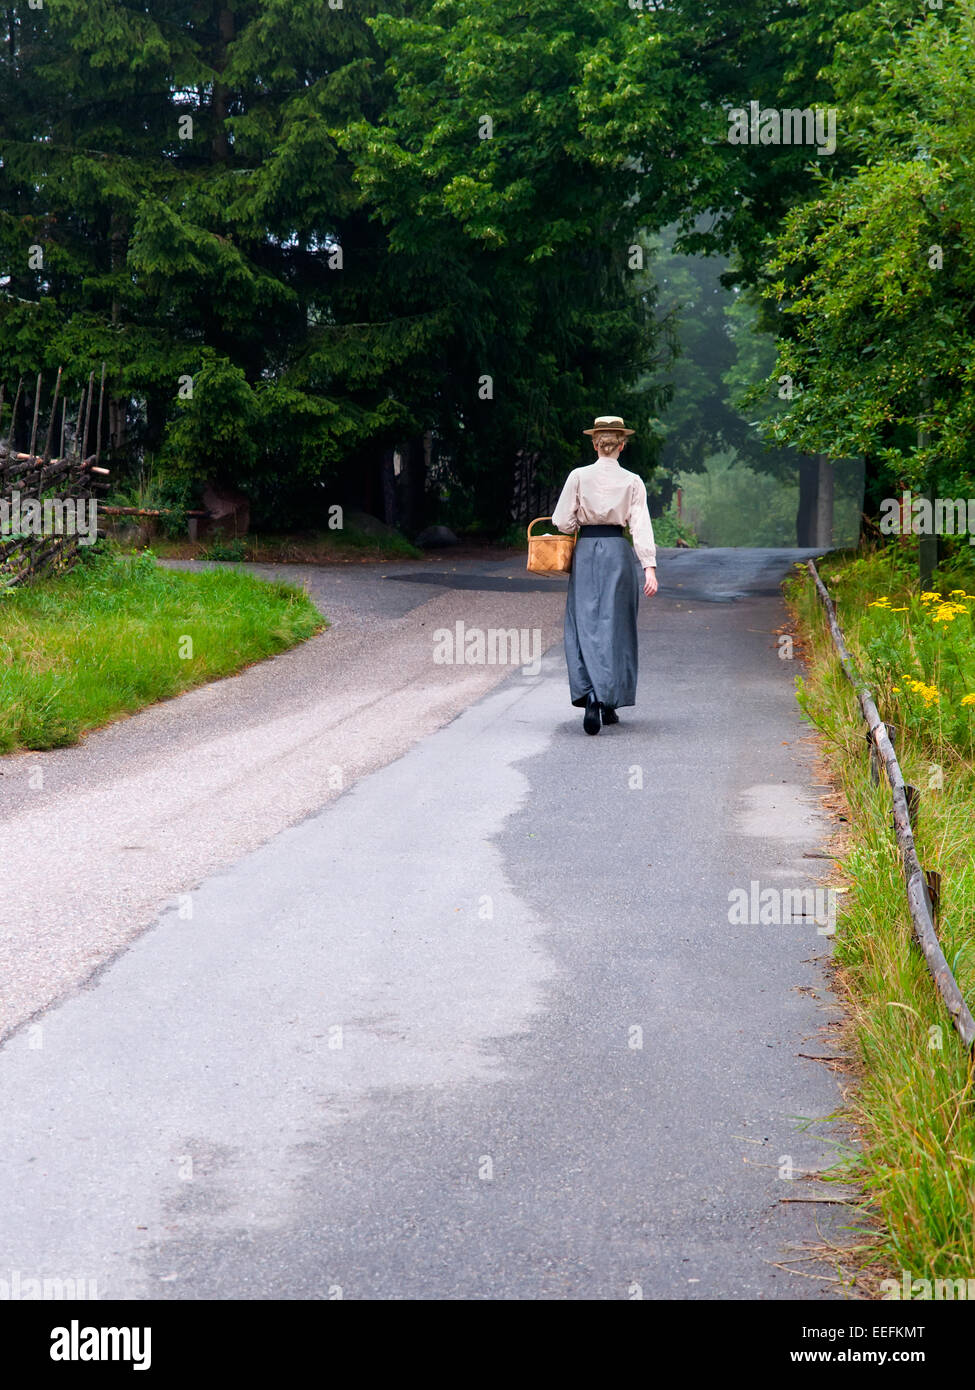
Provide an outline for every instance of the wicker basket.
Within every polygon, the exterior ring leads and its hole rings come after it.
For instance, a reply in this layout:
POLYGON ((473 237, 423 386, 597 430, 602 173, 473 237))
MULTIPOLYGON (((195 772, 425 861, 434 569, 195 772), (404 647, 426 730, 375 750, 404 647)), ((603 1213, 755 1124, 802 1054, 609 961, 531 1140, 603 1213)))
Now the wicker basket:
POLYGON ((532 535, 532 527, 540 521, 551 520, 551 517, 538 517, 528 525, 528 554, 527 569, 531 572, 541 574, 567 574, 571 571, 572 558, 575 541, 575 535, 558 534, 532 535))

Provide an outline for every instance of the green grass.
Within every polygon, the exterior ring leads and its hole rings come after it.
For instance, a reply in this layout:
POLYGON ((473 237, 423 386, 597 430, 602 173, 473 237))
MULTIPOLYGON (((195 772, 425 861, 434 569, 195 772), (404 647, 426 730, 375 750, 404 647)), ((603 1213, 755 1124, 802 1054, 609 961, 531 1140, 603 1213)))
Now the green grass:
POLYGON ((919 594, 910 552, 893 545, 886 550, 848 559, 837 567, 836 561, 824 562, 824 579, 844 607, 849 605, 853 613, 861 669, 875 695, 883 701, 888 721, 916 730, 930 747, 951 748, 971 759, 975 752, 975 624, 975 570, 959 567, 939 571, 931 589, 919 594))
MULTIPOLYGON (((799 683, 801 705, 823 733, 829 765, 851 808, 851 839, 841 867, 851 886, 836 926, 835 959, 848 994, 852 1030, 863 1073, 850 1105, 862 1133, 861 1180, 884 1229, 878 1252, 892 1269, 927 1279, 975 1277, 975 1113, 971 1065, 912 938, 902 874, 891 824, 890 789, 883 775, 878 788, 871 785, 862 716, 852 690, 839 667, 811 581, 797 576, 789 594, 810 644, 808 680, 799 683)), ((837 613, 852 655, 874 688, 881 716, 898 726, 897 751, 906 781, 922 790, 915 835, 922 866, 942 873, 942 949, 971 1008, 975 1001, 975 768, 971 756, 974 710, 946 697, 958 670, 945 645, 959 643, 970 619, 964 613, 939 627, 931 622, 931 599, 921 603, 902 552, 894 549, 856 557, 831 557, 819 567, 831 592, 839 595, 837 613), (916 671, 940 689, 951 718, 933 702, 890 694, 909 653, 917 659, 916 671), (869 604, 886 595, 909 611, 893 618, 869 604), (890 661, 877 644, 877 633, 891 645, 890 661)), ((937 575, 933 589, 975 588, 975 575, 961 568, 937 575)), ((960 651, 963 678, 969 652, 960 651)))
POLYGON ((159 568, 150 552, 131 557, 99 548, 73 571, 7 592, 0 599, 0 752, 59 747, 75 743, 86 730, 287 649, 323 627, 321 615, 301 590, 283 583, 266 583, 231 569, 188 574, 159 568))

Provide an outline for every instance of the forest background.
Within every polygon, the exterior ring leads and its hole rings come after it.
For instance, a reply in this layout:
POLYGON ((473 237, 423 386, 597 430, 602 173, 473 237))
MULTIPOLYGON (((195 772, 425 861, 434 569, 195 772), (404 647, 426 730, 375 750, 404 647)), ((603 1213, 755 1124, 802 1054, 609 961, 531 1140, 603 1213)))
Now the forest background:
POLYGON ((678 486, 706 541, 709 517, 735 517, 733 543, 789 543, 814 461, 836 460, 837 539, 852 539, 904 485, 952 496, 970 493, 973 182, 973 0, 802 0, 656 4, 646 0, 261 0, 39 1, 0 10, 0 375, 6 387, 5 430, 18 377, 26 379, 16 441, 30 426, 34 372, 64 369, 65 395, 76 398, 93 365, 107 363, 107 453, 117 487, 152 470, 156 498, 178 507, 197 505, 205 482, 244 492, 255 524, 274 529, 324 524, 330 505, 362 508, 413 535, 431 520, 497 537, 546 508, 567 470, 589 459, 581 430, 596 414, 614 410, 637 429, 625 461, 648 481, 655 515, 674 521, 678 486), (731 111, 833 110, 837 148, 729 140, 731 111))

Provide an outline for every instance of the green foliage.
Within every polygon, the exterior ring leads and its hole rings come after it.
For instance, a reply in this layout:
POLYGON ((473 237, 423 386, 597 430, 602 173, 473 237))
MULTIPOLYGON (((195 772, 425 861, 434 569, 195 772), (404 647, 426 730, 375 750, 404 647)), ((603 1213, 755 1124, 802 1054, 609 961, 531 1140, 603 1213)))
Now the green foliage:
POLYGON ((946 747, 971 759, 975 754, 975 566, 970 562, 938 574, 933 589, 918 594, 911 547, 895 542, 881 549, 824 568, 824 581, 840 595, 844 632, 862 674, 893 723, 912 730, 912 738, 935 759, 943 756, 946 747))
POLYGON ((223 482, 245 473, 258 454, 253 432, 260 412, 256 396, 241 368, 207 351, 203 359, 203 365, 193 378, 191 398, 180 401, 179 411, 168 431, 163 458, 175 472, 197 482, 214 475, 223 482))
MULTIPOLYGON (((683 512, 703 543, 712 546, 790 546, 795 544, 798 482, 794 467, 780 478, 770 471, 755 471, 730 450, 708 456, 703 471, 679 474, 677 479, 683 491, 683 512)), ((837 544, 855 544, 858 537, 861 489, 861 469, 854 464, 839 462, 834 467, 834 534, 837 544)))
POLYGON ((105 506, 130 507, 160 512, 160 517, 154 519, 162 535, 174 540, 187 534, 186 512, 193 506, 191 497, 194 490, 189 480, 177 474, 164 473, 152 457, 148 455, 145 460, 127 480, 119 482, 105 501, 105 506))
POLYGON ((376 216, 388 230, 390 250, 424 289, 424 303, 447 327, 439 357, 437 431, 461 488, 475 487, 479 513, 500 525, 508 509, 515 460, 520 450, 539 459, 541 484, 556 483, 578 462, 580 421, 611 408, 633 420, 639 430, 630 466, 647 473, 656 456, 650 424, 657 384, 634 393, 633 383, 650 369, 656 336, 651 315, 653 286, 638 293, 626 259, 641 227, 621 188, 607 185, 604 165, 580 128, 579 100, 592 52, 631 19, 616 6, 593 4, 569 7, 551 0, 500 0, 474 8, 446 0, 403 16, 382 15, 372 23, 395 88, 380 120, 352 124, 341 138, 376 216))
POLYGON ((931 486, 945 497, 972 492, 970 440, 975 420, 975 373, 971 361, 975 275, 968 250, 975 228, 975 194, 964 172, 975 155, 975 126, 969 98, 975 78, 975 4, 962 0, 937 14, 879 0, 849 18, 833 76, 848 101, 862 163, 844 179, 822 177, 817 195, 791 212, 768 260, 765 298, 777 309, 783 338, 774 376, 789 374, 797 385, 795 399, 769 426, 773 439, 837 456, 862 453, 878 460, 887 488, 931 486), (874 60, 853 62, 852 40, 869 35, 874 60))
MULTIPOLYGON (((376 49, 365 22, 377 0, 335 11, 316 0, 247 0, 231 7, 214 0, 153 0, 139 11, 83 0, 59 0, 58 4, 11 14, 9 40, 0 50, 0 116, 4 129, 4 184, 0 194, 0 262, 10 277, 0 287, 3 375, 64 363, 71 397, 93 361, 105 358, 114 401, 111 447, 122 465, 150 450, 168 471, 196 481, 208 475, 282 497, 349 456, 349 442, 413 426, 408 408, 390 409, 387 376, 396 354, 375 352, 367 326, 344 332, 342 322, 383 316, 360 312, 366 299, 382 295, 372 271, 383 250, 362 211, 352 168, 339 152, 330 127, 372 107, 377 81, 368 64, 376 49), (328 258, 341 243, 350 248, 343 271, 332 271, 328 258), (334 346, 327 366, 315 354, 328 338, 334 346), (43 266, 30 265, 29 245, 43 250, 43 266), (193 378, 193 397, 184 399, 185 378, 193 378)), ((409 333, 398 360, 416 347, 409 333)))
POLYGON ((726 287, 727 278, 741 274, 741 266, 718 254, 687 256, 675 251, 676 228, 669 228, 653 244, 656 254, 651 270, 659 286, 658 312, 676 341, 677 354, 664 373, 670 395, 660 415, 664 438, 660 464, 676 479, 678 474, 707 471, 710 458, 731 451, 744 467, 793 483, 797 475, 797 454, 788 448, 772 448, 762 435, 756 415, 770 415, 776 407, 764 403, 760 409, 746 405, 749 390, 768 377, 776 358, 775 338, 760 328, 759 311, 751 295, 726 287))
POLYGON ((687 520, 678 517, 676 502, 673 502, 664 513, 654 518, 652 522, 655 540, 658 547, 674 547, 680 539, 690 547, 695 549, 699 544, 699 539, 692 526, 687 520))
MULTIPOLYGON (((776 469, 728 395, 765 368, 749 312, 716 313, 711 265, 666 266, 662 305, 650 267, 653 232, 674 225, 677 252, 736 254, 722 281, 755 281, 764 236, 816 190, 816 157, 806 148, 730 145, 727 108, 756 100, 779 107, 827 103, 845 80, 850 102, 876 71, 852 56, 860 37, 900 92, 960 101, 967 73, 946 69, 933 38, 897 66, 898 44, 910 30, 905 3, 853 7, 850 0, 633 7, 616 0, 483 0, 362 0, 335 10, 321 0, 154 0, 134 9, 99 0, 58 0, 57 5, 12 10, 0 56, 0 118, 5 132, 0 228, 0 375, 64 364, 72 402, 93 360, 109 364, 111 466, 125 473, 150 453, 180 486, 211 477, 247 491, 258 525, 317 524, 335 500, 380 510, 382 456, 396 446, 419 472, 426 451, 482 528, 507 525, 518 460, 529 458, 537 485, 557 484, 578 461, 579 421, 613 409, 636 424, 628 465, 649 479, 664 441, 653 426, 675 385, 681 400, 669 423, 667 467, 700 468, 707 453, 733 446, 754 468, 776 469), (663 374, 677 340, 669 308, 687 291, 697 300, 683 327, 684 364, 672 382, 663 374)), ((883 130, 884 154, 901 158, 906 137, 888 101, 856 108, 883 130)), ((438 488, 403 482, 414 530, 438 488)), ((850 138, 829 161, 832 179, 850 173, 858 148, 850 138)), ((938 179, 944 154, 931 136, 929 165, 938 179)))
POLYGON ((128 507, 150 510, 161 510, 168 505, 166 489, 166 481, 151 458, 147 458, 128 481, 118 484, 105 500, 105 506, 128 507))
MULTIPOLYGON (((678 223, 677 251, 735 253, 742 262, 734 278, 750 282, 761 260, 762 241, 791 205, 809 194, 816 153, 801 146, 735 146, 728 141, 728 110, 757 99, 762 106, 800 108, 829 103, 831 88, 826 74, 834 55, 839 18, 850 10, 850 0, 803 0, 802 5, 714 0, 706 6, 680 1, 629 12, 626 22, 613 26, 587 60, 579 100, 584 132, 616 184, 633 200, 646 225, 656 228, 678 223)), ((850 158, 842 149, 830 159, 838 169, 850 158)), ((617 8, 608 0, 601 10, 617 8)))
MULTIPOLYGON (((854 1176, 866 1193, 874 1228, 874 1257, 916 1278, 966 1277, 975 1256, 975 1229, 972 1225, 975 1117, 967 1100, 971 1087, 971 1062, 928 975, 923 955, 912 944, 902 867, 891 827, 889 786, 871 784, 860 709, 839 667, 814 589, 806 576, 790 586, 811 650, 802 705, 827 736, 824 752, 849 808, 851 840, 838 867, 850 886, 837 925, 835 952, 851 1015, 849 1047, 859 1060, 857 1084, 848 1097, 861 1139, 854 1176)), ((971 813, 975 784, 969 724, 958 740, 946 721, 912 705, 893 703, 882 685, 878 703, 881 717, 897 724, 897 753, 907 783, 921 788, 921 812, 914 829, 920 861, 943 875, 939 933, 945 954, 969 1004, 975 997, 975 824, 971 813)), ((939 633, 908 582, 914 569, 910 549, 896 544, 856 558, 832 556, 819 566, 837 602, 845 637, 859 663, 871 661, 863 646, 874 635, 944 660, 943 643, 954 642, 960 616, 939 633), (909 608, 907 615, 889 615, 866 606, 886 594, 909 608)), ((937 587, 946 593, 962 575, 957 568, 951 576, 939 575, 937 587)), ((975 588, 975 573, 969 557, 964 570, 968 590, 975 588)))
MULTIPOLYGON (((542 480, 556 481, 577 462, 579 422, 611 407, 642 425, 654 411, 656 382, 634 388, 653 366, 652 285, 637 289, 625 261, 641 222, 620 187, 607 186, 605 160, 584 129, 582 96, 592 55, 631 26, 631 11, 599 0, 570 8, 547 0, 492 0, 476 9, 444 0, 409 5, 368 0, 334 11, 321 0, 153 0, 137 10, 88 0, 63 0, 13 18, 9 44, 0 47, 0 110, 6 135, 0 209, 0 258, 11 274, 0 290, 3 375, 64 362, 73 397, 92 360, 106 359, 113 401, 111 452, 129 467, 147 450, 178 480, 233 482, 250 494, 258 524, 292 524, 336 500, 374 495, 381 452, 432 433, 437 461, 476 499, 482 525, 506 519, 518 451, 535 455, 542 480), (493 139, 478 139, 483 115, 494 121, 493 139), (43 267, 27 261, 32 243, 43 248, 43 267)), ((652 434, 642 428, 632 464, 647 474, 656 460, 652 434)))
POLYGON ((236 537, 229 539, 214 539, 205 548, 201 550, 199 558, 204 560, 217 561, 241 562, 246 558, 244 538, 236 537))

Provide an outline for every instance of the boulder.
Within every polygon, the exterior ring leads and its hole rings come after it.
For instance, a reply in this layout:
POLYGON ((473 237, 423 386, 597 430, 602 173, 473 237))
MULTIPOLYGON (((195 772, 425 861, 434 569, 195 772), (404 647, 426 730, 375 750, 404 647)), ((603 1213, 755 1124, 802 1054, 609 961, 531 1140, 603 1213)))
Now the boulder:
POLYGON ((426 527, 416 538, 415 544, 424 549, 433 549, 444 548, 459 544, 458 538, 448 527, 440 525, 426 527))
POLYGON ((378 518, 364 511, 354 509, 343 511, 343 525, 363 534, 377 538, 387 538, 398 534, 395 528, 387 524, 378 518))
POLYGON ((242 494, 225 487, 208 482, 202 491, 202 505, 208 516, 199 518, 198 537, 241 537, 247 534, 249 527, 249 499, 242 494))

